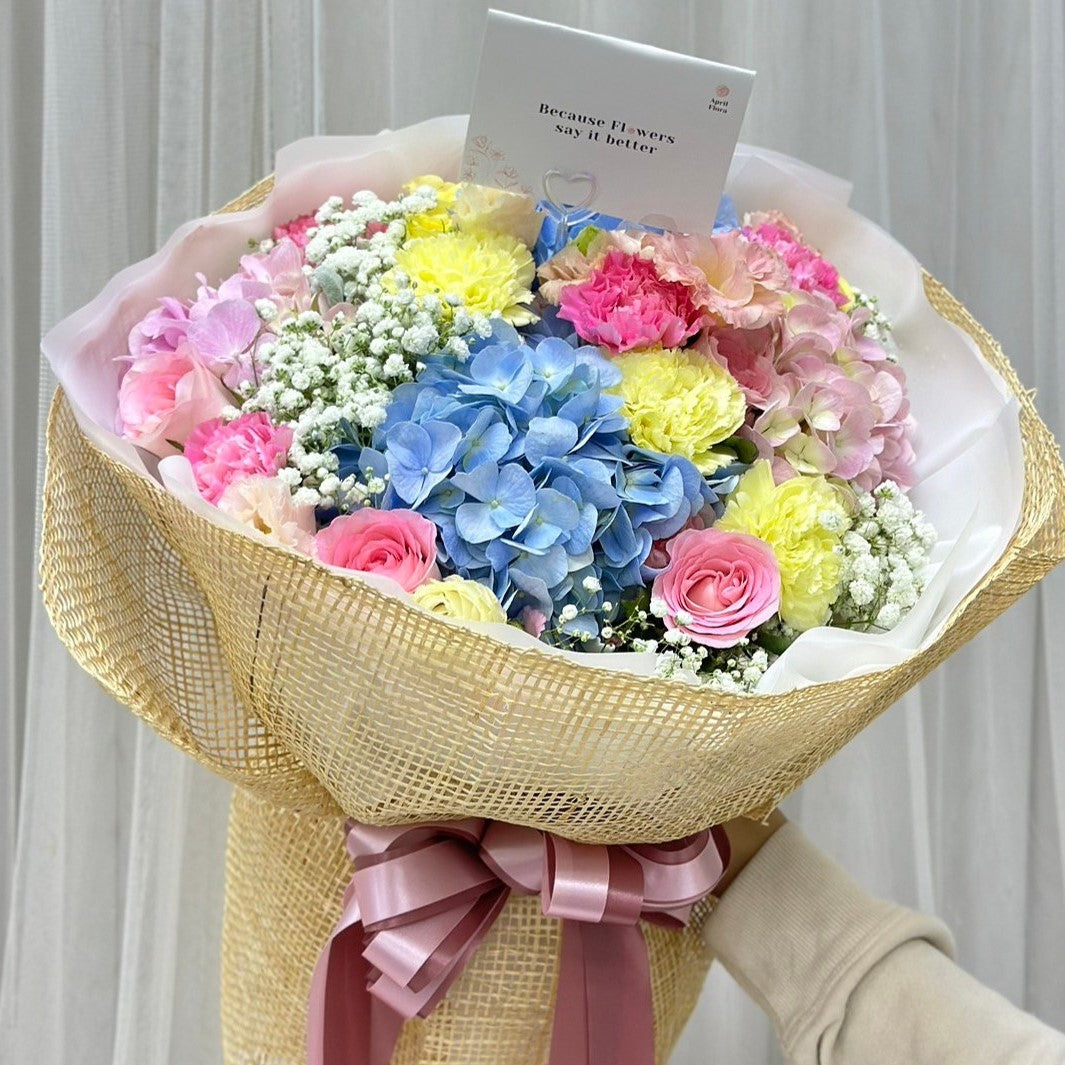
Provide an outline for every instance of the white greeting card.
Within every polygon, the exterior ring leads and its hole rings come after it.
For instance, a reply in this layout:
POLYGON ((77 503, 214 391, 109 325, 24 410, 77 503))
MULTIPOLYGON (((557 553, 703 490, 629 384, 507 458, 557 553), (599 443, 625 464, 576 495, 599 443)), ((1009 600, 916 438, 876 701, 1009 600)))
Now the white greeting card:
POLYGON ((684 232, 710 233, 754 79, 754 72, 648 46, 492 10, 488 18, 463 160, 463 179, 522 192, 575 208, 583 207, 684 232))

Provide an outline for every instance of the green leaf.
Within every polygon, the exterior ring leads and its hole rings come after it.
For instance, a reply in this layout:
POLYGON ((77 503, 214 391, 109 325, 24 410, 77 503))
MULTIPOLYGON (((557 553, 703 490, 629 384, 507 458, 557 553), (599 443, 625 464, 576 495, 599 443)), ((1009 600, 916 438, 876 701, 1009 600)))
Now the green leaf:
POLYGON ((588 249, 593 240, 603 231, 596 226, 588 226, 578 235, 575 241, 578 249, 582 255, 587 255, 588 249))
POLYGON ((758 448, 751 440, 738 436, 732 436, 715 445, 715 449, 727 448, 733 452, 739 461, 745 464, 753 464, 758 457, 758 448))
POLYGON ((775 655, 780 655, 794 642, 795 636, 786 636, 778 630, 767 629, 760 631, 756 634, 757 643, 769 653, 775 655))
POLYGON ((320 266, 312 274, 313 285, 322 295, 329 307, 344 302, 344 288, 343 281, 338 272, 330 267, 320 266))

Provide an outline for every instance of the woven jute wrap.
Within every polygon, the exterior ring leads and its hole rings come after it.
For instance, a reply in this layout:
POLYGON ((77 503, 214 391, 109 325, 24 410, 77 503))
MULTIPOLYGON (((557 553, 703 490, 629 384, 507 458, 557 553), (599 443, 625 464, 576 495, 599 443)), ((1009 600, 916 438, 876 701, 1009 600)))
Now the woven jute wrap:
MULTIPOLYGON (((936 643, 892 669, 782 695, 729 697, 674 683, 588 667, 561 656, 512 646, 430 615, 311 560, 213 525, 145 477, 102 453, 82 433, 61 393, 50 416, 41 567, 44 599, 56 629, 77 660, 121 702, 196 760, 237 784, 230 828, 223 973, 223 1014, 227 1063, 294 1063, 302 1060, 308 986, 315 959, 339 914, 341 893, 351 871, 343 844, 344 816, 379 825, 475 816, 528 825, 587 842, 610 844, 674 839, 742 814, 764 815, 896 699, 1016 600, 1065 556, 1065 474, 1055 442, 997 344, 938 282, 925 276, 927 298, 942 316, 965 330, 1019 399, 1025 468, 1023 518, 1007 550, 951 616, 936 643)), ((428 1020, 408 1023, 393 1060, 404 1065, 543 1065, 549 1043, 559 943, 558 924, 541 916, 536 898, 513 899, 447 998, 428 1020)), ((685 933, 645 927, 651 962, 658 1059, 664 1062, 693 1005, 709 964, 700 932, 705 906, 685 933)), ((267 181, 230 207, 241 210, 263 200, 267 181)))

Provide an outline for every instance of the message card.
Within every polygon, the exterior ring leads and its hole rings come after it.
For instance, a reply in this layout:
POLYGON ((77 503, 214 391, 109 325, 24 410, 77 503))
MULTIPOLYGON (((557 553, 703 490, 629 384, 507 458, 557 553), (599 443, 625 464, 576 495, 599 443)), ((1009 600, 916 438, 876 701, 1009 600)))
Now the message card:
POLYGON ((575 208, 588 207, 635 222, 644 222, 683 232, 710 233, 753 83, 754 72, 648 46, 492 10, 488 18, 463 163, 464 180, 526 193, 575 208))

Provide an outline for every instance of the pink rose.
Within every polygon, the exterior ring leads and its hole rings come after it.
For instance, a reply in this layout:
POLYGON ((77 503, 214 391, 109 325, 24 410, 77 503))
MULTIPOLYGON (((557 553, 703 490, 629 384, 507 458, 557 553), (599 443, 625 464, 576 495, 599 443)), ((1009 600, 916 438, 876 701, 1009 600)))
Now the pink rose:
POLYGON ((401 509, 385 511, 366 508, 338 518, 316 535, 318 557, 325 563, 344 568, 389 577, 409 592, 431 579, 438 579, 440 575, 436 562, 436 529, 433 523, 415 512, 401 509))
POLYGON ((243 415, 228 423, 216 418, 198 425, 186 439, 184 454, 192 466, 198 488, 205 499, 216 505, 228 486, 240 478, 260 474, 271 478, 285 464, 294 434, 288 426, 275 427, 266 412, 256 412, 243 415))
POLYGON ((118 422, 120 434, 135 444, 160 457, 178 453, 178 448, 198 424, 219 416, 233 399, 220 380, 183 344, 176 350, 143 357, 129 367, 120 384, 118 399, 118 422))
POLYGON ((775 556, 766 542, 747 534, 724 532, 711 528, 703 530, 684 530, 668 544, 670 563, 654 580, 651 594, 665 601, 668 611, 664 621, 666 627, 682 629, 694 642, 716 648, 730 648, 776 613, 780 604, 781 580, 775 556), (682 626, 674 620, 678 610, 691 617, 682 626))

